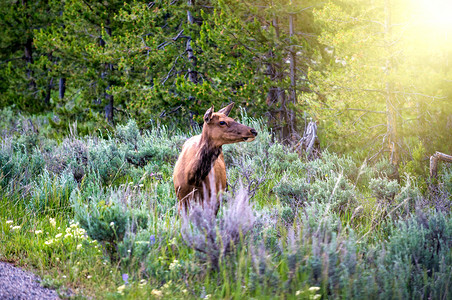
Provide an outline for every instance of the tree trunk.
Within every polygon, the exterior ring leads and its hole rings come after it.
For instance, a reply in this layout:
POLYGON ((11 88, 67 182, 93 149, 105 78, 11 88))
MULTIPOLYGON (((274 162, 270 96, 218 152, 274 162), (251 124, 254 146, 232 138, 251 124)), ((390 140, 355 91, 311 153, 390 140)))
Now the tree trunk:
MULTIPOLYGON (((290 76, 291 86, 289 96, 289 101, 294 108, 297 101, 296 94, 296 55, 295 50, 293 46, 291 46, 289 54, 290 62, 290 76)), ((290 132, 290 137, 294 137, 296 125, 295 123, 296 121, 295 114, 293 109, 289 109, 288 114, 288 120, 290 132)), ((290 13, 289 18, 289 32, 291 38, 294 34, 294 15, 290 13)))
MULTIPOLYGON (((189 37, 186 44, 186 51, 188 56, 188 60, 191 64, 191 67, 189 67, 188 72, 188 77, 191 82, 195 84, 199 83, 198 82, 198 78, 196 70, 197 61, 196 57, 193 52, 192 43, 192 41, 190 37, 189 37)), ((187 20, 190 25, 194 24, 194 19, 192 15, 190 10, 187 10, 187 20)), ((187 4, 189 8, 194 6, 194 0, 187 0, 187 4)))
POLYGON ((389 79, 393 69, 392 52, 393 43, 392 38, 391 4, 390 0, 385 0, 385 12, 386 16, 385 27, 385 46, 389 54, 386 63, 386 81, 385 86, 386 102, 387 124, 388 147, 391 153, 390 158, 391 163, 397 167, 400 161, 400 156, 398 132, 398 125, 396 104, 395 100, 391 81, 389 79))
POLYGON ((66 78, 63 77, 59 79, 59 99, 64 99, 65 92, 66 88, 66 78))
MULTIPOLYGON (((107 87, 105 91, 105 99, 107 100, 107 104, 105 107, 105 111, 107 122, 113 125, 114 123, 114 99, 113 95, 109 92, 111 88, 112 84, 112 83, 109 78, 114 68, 113 64, 109 63, 108 62, 105 66, 105 73, 107 76, 107 87)), ((105 24, 105 30, 108 36, 111 37, 112 33, 111 27, 110 26, 110 22, 109 18, 107 18, 105 24)), ((100 42, 101 46, 105 47, 105 42, 101 37, 100 42)))
POLYGON ((51 91, 53 84, 53 78, 50 78, 50 80, 47 86, 45 100, 44 98, 44 102, 47 106, 50 102, 51 95, 51 91))

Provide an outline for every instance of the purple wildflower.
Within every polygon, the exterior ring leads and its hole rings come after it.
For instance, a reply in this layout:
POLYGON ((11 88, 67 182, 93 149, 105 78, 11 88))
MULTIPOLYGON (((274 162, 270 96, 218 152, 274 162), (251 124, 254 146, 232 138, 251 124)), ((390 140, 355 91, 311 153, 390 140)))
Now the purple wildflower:
POLYGON ((123 273, 125 274, 122 274, 122 278, 126 285, 128 284, 128 280, 129 276, 127 273, 123 273))

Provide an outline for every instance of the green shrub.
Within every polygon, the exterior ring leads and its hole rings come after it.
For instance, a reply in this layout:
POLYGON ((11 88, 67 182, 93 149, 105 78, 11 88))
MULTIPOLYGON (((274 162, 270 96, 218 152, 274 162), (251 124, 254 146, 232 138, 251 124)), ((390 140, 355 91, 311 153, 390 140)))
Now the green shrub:
POLYGON ((273 190, 283 203, 288 204, 294 211, 304 203, 313 201, 321 203, 329 203, 334 211, 339 212, 343 212, 351 210, 356 206, 356 198, 354 188, 348 180, 340 174, 337 174, 331 171, 330 175, 324 173, 325 179, 321 180, 312 178, 313 182, 309 183, 304 179, 291 177, 284 177, 273 189, 273 190))
POLYGON ((368 187, 372 190, 373 196, 377 198, 377 200, 383 203, 392 203, 395 197, 400 191, 400 186, 396 180, 390 180, 386 178, 372 178, 368 187))
POLYGON ((149 216, 144 210, 147 196, 137 187, 125 185, 118 188, 109 187, 105 192, 99 180, 95 178, 91 180, 87 179, 85 184, 81 190, 75 190, 71 196, 71 201, 74 206, 75 216, 87 233, 92 239, 97 240, 105 245, 111 257, 115 257, 117 244, 122 241, 127 232, 134 232, 140 228, 147 228, 149 216))
POLYGON ((61 209, 69 209, 70 204, 69 199, 73 190, 77 188, 77 184, 71 172, 65 172, 59 176, 51 174, 46 170, 44 170, 33 183, 30 189, 31 191, 31 198, 27 205, 31 210, 38 212, 43 212, 61 209))

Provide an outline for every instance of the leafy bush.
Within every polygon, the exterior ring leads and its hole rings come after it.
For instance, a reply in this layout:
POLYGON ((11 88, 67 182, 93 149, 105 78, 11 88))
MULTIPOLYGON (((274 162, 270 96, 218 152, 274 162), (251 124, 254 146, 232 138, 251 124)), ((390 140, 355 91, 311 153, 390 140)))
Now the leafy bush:
POLYGON ((381 202, 392 203, 395 197, 400 191, 400 186, 397 182, 396 180, 390 180, 386 178, 373 178, 370 182, 369 187, 372 191, 374 196, 381 202))
POLYGON ((354 188, 342 175, 331 172, 329 177, 327 173, 324 175, 326 179, 320 180, 318 179, 310 183, 304 179, 298 178, 293 178, 284 177, 273 189, 282 202, 288 205, 294 210, 303 205, 302 203, 314 201, 321 203, 329 203, 334 211, 339 212, 343 212, 354 209, 356 206, 356 198, 354 188))
POLYGON ((88 181, 82 190, 75 190, 71 196, 71 201, 74 206, 75 216, 87 233, 92 239, 97 240, 105 245, 111 257, 115 257, 117 249, 113 248, 122 240, 127 232, 134 232, 139 228, 147 228, 149 218, 147 213, 143 210, 145 206, 140 204, 145 201, 146 195, 137 187, 124 186, 117 188, 110 188, 104 192, 99 179, 88 180, 88 181))

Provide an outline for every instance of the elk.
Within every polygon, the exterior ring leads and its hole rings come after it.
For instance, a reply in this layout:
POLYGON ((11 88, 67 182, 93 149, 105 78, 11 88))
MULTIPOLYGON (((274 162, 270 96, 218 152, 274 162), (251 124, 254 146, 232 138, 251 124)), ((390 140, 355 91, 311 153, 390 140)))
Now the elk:
MULTIPOLYGON (((245 141, 250 142, 254 140, 257 135, 256 130, 237 122, 228 116, 235 103, 232 103, 215 113, 213 106, 207 110, 204 116, 204 121, 202 133, 187 140, 183 145, 182 150, 176 163, 173 175, 174 188, 179 201, 178 206, 179 215, 182 209, 187 210, 191 200, 204 202, 204 200, 217 199, 218 193, 223 192, 227 185, 226 170, 222 148, 223 145, 245 141)), ((215 202, 215 213, 219 208, 219 201, 215 202)))

